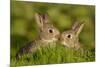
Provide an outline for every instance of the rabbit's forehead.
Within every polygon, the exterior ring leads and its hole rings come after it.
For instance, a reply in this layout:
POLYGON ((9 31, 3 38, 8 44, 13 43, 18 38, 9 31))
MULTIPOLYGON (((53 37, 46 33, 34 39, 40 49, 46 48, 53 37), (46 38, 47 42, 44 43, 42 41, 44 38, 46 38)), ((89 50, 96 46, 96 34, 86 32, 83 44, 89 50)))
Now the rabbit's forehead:
POLYGON ((57 29, 51 24, 47 24, 42 27, 47 30, 49 29, 54 30, 52 29, 57 29))
POLYGON ((74 35, 74 32, 72 31, 65 31, 63 34, 67 35, 71 34, 69 35, 74 35))

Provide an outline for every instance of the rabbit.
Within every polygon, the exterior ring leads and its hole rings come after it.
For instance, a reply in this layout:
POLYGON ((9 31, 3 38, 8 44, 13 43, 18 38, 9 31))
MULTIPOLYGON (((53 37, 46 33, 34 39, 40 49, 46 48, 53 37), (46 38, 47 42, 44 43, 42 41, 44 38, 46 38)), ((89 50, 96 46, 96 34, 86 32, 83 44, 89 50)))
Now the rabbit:
POLYGON ((62 45, 68 48, 72 48, 76 49, 76 50, 81 48, 82 46, 80 44, 79 39, 79 35, 82 30, 84 26, 84 23, 82 22, 83 23, 75 22, 74 25, 73 25, 71 30, 66 31, 62 32, 60 36, 60 40, 61 44, 64 44, 62 45))
POLYGON ((16 55, 17 60, 18 59, 24 54, 33 53, 38 49, 41 47, 43 47, 41 48, 49 46, 50 43, 56 43, 58 41, 60 33, 58 29, 51 23, 50 22, 48 18, 48 14, 42 14, 36 13, 35 16, 37 24, 39 29, 39 33, 38 37, 34 40, 26 44, 24 47, 20 48, 16 55))

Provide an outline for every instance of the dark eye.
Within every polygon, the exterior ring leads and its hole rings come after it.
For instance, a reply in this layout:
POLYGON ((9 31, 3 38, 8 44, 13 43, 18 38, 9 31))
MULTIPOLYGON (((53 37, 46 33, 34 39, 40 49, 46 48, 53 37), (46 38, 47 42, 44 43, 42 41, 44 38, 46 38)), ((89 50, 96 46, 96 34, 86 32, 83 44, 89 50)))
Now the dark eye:
POLYGON ((49 29, 49 33, 53 33, 53 30, 49 29))
POLYGON ((71 35, 67 35, 68 38, 71 38, 71 35))

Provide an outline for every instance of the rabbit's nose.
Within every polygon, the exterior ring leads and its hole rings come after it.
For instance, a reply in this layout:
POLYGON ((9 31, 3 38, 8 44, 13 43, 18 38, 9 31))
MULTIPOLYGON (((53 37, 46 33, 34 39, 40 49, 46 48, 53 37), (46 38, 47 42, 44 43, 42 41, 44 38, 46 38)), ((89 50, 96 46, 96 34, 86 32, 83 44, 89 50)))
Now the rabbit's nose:
POLYGON ((58 39, 60 41, 61 40, 60 35, 58 39))
POLYGON ((62 35, 59 35, 58 40, 61 41, 63 40, 61 36, 62 35))

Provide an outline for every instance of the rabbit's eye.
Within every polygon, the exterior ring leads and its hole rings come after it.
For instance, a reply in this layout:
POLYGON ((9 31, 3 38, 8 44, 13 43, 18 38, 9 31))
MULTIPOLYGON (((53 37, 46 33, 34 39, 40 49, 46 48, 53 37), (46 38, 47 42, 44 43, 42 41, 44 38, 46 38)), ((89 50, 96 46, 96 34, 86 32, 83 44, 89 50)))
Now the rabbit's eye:
POLYGON ((49 33, 53 33, 53 30, 49 29, 49 33))
POLYGON ((67 35, 68 38, 71 38, 71 35, 67 35))

